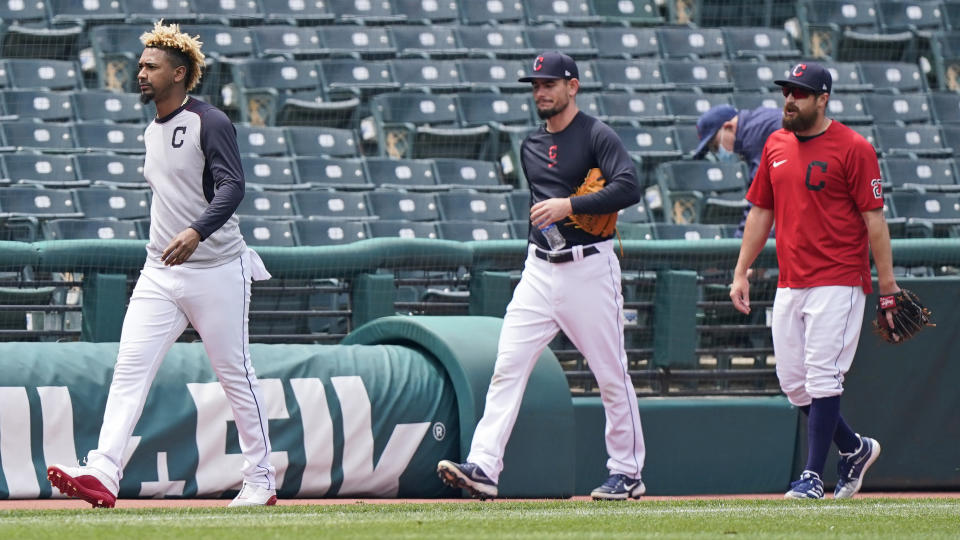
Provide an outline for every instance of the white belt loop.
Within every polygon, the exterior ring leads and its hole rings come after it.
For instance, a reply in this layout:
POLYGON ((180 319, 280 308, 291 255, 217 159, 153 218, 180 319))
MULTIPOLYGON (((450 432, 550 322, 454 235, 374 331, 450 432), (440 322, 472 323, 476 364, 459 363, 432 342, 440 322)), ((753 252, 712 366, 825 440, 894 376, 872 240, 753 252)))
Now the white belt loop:
POLYGON ((583 249, 583 245, 575 245, 572 249, 573 261, 580 261, 584 258, 583 249))

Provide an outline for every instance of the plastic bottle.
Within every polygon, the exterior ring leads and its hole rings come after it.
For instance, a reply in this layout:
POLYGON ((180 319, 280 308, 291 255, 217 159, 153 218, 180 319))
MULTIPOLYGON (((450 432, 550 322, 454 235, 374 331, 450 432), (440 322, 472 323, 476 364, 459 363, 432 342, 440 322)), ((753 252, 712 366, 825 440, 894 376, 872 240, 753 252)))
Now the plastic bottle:
POLYGON ((558 229, 555 223, 553 223, 541 229, 540 229, 547 241, 552 251, 556 251, 560 250, 566 246, 566 241, 562 234, 558 229))

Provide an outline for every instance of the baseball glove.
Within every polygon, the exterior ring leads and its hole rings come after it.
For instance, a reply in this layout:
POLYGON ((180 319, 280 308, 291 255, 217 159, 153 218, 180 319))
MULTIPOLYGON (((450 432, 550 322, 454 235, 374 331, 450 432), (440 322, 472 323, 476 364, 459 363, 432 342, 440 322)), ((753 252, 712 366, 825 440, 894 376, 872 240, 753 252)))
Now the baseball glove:
POLYGON ((873 322, 874 332, 886 341, 892 344, 899 344, 911 338, 926 326, 935 326, 930 319, 931 311, 922 305, 917 295, 909 290, 903 289, 899 292, 889 295, 881 295, 878 300, 877 311, 877 317, 873 322), (890 328, 886 315, 890 310, 897 310, 893 315, 894 328, 890 328))
MULTIPOLYGON (((617 212, 605 214, 574 214, 570 216, 570 226, 574 226, 596 236, 607 237, 612 235, 616 228, 617 212)), ((601 190, 605 185, 605 179, 599 168, 592 168, 588 172, 583 182, 570 197, 575 197, 595 193, 601 190)))

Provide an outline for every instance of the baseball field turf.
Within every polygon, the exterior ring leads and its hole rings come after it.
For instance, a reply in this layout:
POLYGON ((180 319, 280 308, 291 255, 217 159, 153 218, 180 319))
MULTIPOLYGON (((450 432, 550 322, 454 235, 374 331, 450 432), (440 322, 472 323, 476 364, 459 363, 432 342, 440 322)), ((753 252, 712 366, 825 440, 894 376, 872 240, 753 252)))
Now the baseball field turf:
POLYGON ((840 501, 744 500, 692 500, 628 502, 556 501, 472 503, 424 503, 284 506, 246 509, 206 508, 179 508, 86 510, 0 510, 0 538, 25 540, 35 538, 106 539, 111 538, 244 539, 371 538, 419 538, 464 540, 474 538, 614 539, 621 538, 787 538, 810 537, 847 538, 956 538, 960 532, 960 499, 896 499, 875 498, 840 501))

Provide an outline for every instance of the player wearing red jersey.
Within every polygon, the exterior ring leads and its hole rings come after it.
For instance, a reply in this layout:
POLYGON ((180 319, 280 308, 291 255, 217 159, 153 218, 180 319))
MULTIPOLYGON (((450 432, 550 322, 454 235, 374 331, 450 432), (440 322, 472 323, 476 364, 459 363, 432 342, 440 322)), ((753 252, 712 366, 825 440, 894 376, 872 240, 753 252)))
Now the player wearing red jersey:
POLYGON ((893 273, 889 234, 883 214, 881 178, 875 150, 860 134, 824 115, 832 85, 831 75, 825 68, 812 62, 795 65, 787 79, 775 81, 784 93, 783 127, 768 138, 757 173, 746 197, 754 205, 748 216, 730 295, 736 310, 750 313, 748 270, 763 246, 775 222, 779 278, 771 325, 780 386, 790 401, 808 415, 808 457, 801 479, 792 483, 787 498, 823 498, 822 474, 832 439, 841 452, 834 498, 850 498, 860 489, 864 474, 880 453, 878 441, 855 434, 838 412, 845 373, 849 370, 856 351, 864 313, 865 295, 872 290, 868 248, 873 253, 881 295, 899 291, 893 273))

